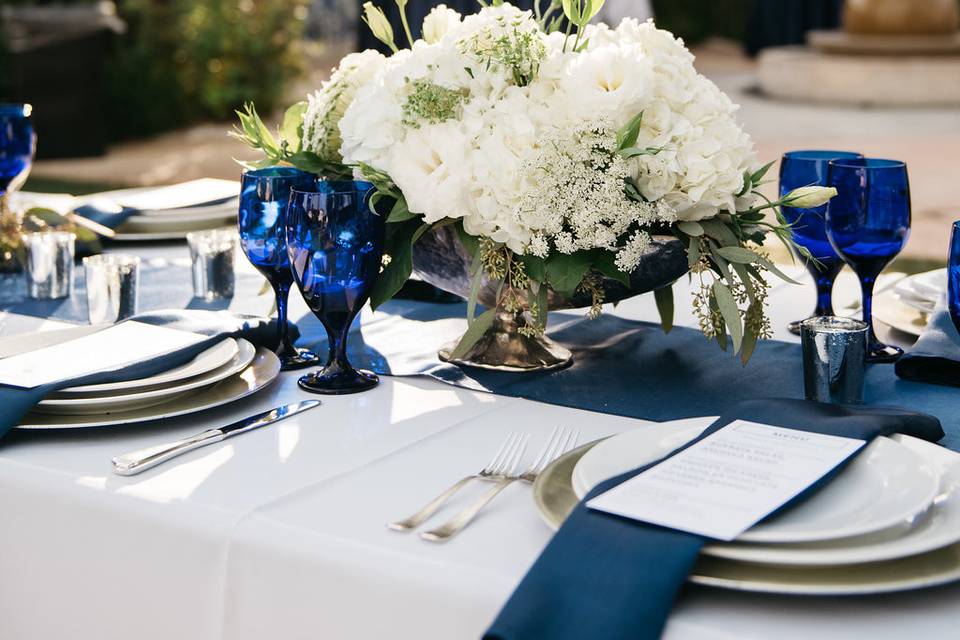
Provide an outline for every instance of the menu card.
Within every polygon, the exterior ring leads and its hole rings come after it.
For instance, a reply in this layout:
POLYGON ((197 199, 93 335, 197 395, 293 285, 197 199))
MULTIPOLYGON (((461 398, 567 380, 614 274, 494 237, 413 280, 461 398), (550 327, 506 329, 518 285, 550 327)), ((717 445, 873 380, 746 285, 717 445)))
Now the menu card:
POLYGON ((76 378, 98 372, 113 370, 175 351, 201 342, 207 339, 205 335, 132 321, 125 321, 82 337, 9 357, 0 360, 0 384, 23 388, 32 388, 57 381, 76 378))
POLYGON ((729 424, 677 454, 587 502, 587 507, 642 521, 726 541, 732 540, 813 484, 863 446, 864 440, 814 433, 739 420, 729 424))

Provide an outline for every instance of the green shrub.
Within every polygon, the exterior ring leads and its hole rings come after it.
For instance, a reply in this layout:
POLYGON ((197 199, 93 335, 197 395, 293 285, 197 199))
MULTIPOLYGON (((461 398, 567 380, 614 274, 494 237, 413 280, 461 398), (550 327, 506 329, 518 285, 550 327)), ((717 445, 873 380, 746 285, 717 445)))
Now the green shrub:
POLYGON ((150 0, 119 0, 118 13, 129 24, 108 71, 108 85, 111 128, 122 138, 158 132, 203 119, 231 119, 234 110, 247 101, 254 101, 267 113, 282 102, 285 85, 301 71, 297 44, 303 29, 307 0, 150 0))

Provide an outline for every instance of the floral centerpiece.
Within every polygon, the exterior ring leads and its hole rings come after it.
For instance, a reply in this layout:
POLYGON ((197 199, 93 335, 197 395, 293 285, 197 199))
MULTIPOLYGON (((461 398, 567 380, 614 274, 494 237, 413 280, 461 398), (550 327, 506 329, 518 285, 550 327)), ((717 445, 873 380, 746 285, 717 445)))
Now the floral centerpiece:
MULTIPOLYGON (((686 249, 686 265, 697 284, 694 305, 703 333, 748 360, 757 341, 771 333, 765 310, 768 271, 783 277, 760 246, 770 232, 799 253, 779 212, 779 205, 816 206, 828 199, 832 190, 808 187, 771 202, 757 190, 770 164, 759 166, 751 140, 734 119, 737 106, 710 81, 695 71, 692 54, 671 33, 628 18, 615 28, 589 24, 604 0, 540 0, 532 13, 503 2, 480 0, 480 13, 465 17, 441 4, 433 9, 422 24, 422 39, 412 40, 404 11, 407 0, 397 0, 409 48, 401 49, 383 11, 366 2, 363 17, 376 36, 394 51, 388 58, 372 50, 346 56, 319 90, 288 110, 277 138, 268 131, 251 105, 240 113, 239 137, 265 154, 262 164, 288 163, 333 179, 353 176, 375 184, 374 206, 388 216, 387 260, 371 298, 374 308, 394 295, 411 274, 416 243, 428 233, 454 233, 469 256, 468 330, 447 357, 465 360, 505 313, 514 315, 511 332, 542 341, 550 299, 589 295, 591 315, 599 313, 607 281, 630 285, 630 276, 645 260, 656 259, 654 237, 669 236, 686 249), (481 289, 494 290, 480 314, 477 303, 481 289)), ((655 292, 665 329, 672 325, 672 282, 662 282, 655 292)))

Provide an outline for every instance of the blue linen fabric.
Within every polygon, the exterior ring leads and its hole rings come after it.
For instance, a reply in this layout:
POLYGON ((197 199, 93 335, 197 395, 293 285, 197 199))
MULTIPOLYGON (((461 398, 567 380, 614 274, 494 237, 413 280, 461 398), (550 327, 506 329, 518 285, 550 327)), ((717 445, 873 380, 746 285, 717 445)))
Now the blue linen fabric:
POLYGON ((942 385, 960 386, 960 337, 947 310, 940 309, 933 314, 927 327, 917 342, 897 363, 895 369, 898 376, 904 380, 942 385))
POLYGON ((274 321, 251 316, 244 316, 224 311, 192 310, 178 310, 141 314, 128 319, 148 324, 196 333, 206 336, 205 340, 185 348, 173 351, 123 368, 98 372, 82 377, 62 380, 28 390, 0 384, 0 438, 8 433, 23 417, 27 412, 45 397, 56 390, 71 386, 106 383, 145 377, 154 375, 185 363, 220 340, 229 337, 242 337, 259 346, 274 347, 276 340, 276 329, 274 321))
MULTIPOLYGON (((733 354, 721 350, 694 329, 676 327, 666 335, 658 325, 605 314, 596 320, 587 320, 578 312, 551 312, 548 335, 573 351, 575 364, 566 370, 536 373, 507 373, 460 367, 440 362, 435 354, 442 345, 459 337, 464 328, 465 305, 416 302, 394 300, 384 305, 362 326, 355 324, 348 343, 348 355, 352 364, 386 375, 424 375, 460 387, 605 413, 657 421, 721 414, 742 401, 764 397, 803 398, 800 344, 762 340, 745 368, 733 354)), ((898 379, 891 365, 875 364, 867 366, 865 404, 900 406, 934 415, 941 420, 946 434, 941 444, 960 451, 960 412, 955 410, 960 399, 957 389, 898 379)), ((326 333, 312 316, 297 320, 303 335, 302 344, 323 352, 326 333)))
MULTIPOLYGON (((582 638, 603 638, 607 640, 652 640, 660 637, 676 596, 688 577, 707 538, 701 536, 644 523, 587 508, 585 502, 653 466, 658 461, 601 483, 580 502, 536 561, 483 638, 487 640, 578 640, 582 638)), ((806 431, 869 440, 877 436, 902 433, 932 441, 939 440, 943 434, 937 418, 897 409, 844 407, 797 400, 772 399, 746 401, 723 413, 694 443, 739 418, 806 431)), ((840 466, 775 512, 780 513, 808 497, 838 473, 840 466)))

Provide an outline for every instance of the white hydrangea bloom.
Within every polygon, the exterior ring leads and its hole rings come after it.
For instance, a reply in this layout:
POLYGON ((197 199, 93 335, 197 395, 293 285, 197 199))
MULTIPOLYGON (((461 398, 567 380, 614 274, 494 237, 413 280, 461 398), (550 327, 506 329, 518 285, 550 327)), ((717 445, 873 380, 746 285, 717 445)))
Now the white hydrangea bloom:
POLYGON ((353 101, 359 87, 369 82, 385 63, 386 59, 381 53, 371 50, 351 54, 343 58, 338 68, 333 71, 330 79, 323 83, 320 89, 307 97, 307 108, 304 115, 303 128, 302 149, 315 153, 326 160, 341 161, 340 152, 341 140, 339 122, 347 108, 353 101))
POLYGON ((440 4, 435 7, 428 13, 423 22, 422 27, 422 36, 424 41, 428 44, 434 44, 440 41, 446 33, 460 24, 462 19, 461 14, 454 10, 449 8, 444 4, 440 4))
POLYGON ((698 220, 751 206, 748 198, 737 198, 745 172, 756 167, 752 142, 735 121, 736 107, 716 86, 694 70, 693 57, 680 40, 648 23, 626 18, 615 30, 603 25, 589 27, 583 38, 589 45, 579 53, 565 48, 563 33, 542 34, 529 13, 505 3, 463 18, 447 8, 435 8, 424 23, 425 39, 383 61, 370 78, 359 84, 339 123, 342 156, 347 163, 366 163, 389 175, 405 195, 411 211, 423 214, 427 223, 446 218, 461 219, 467 233, 491 238, 515 251, 546 257, 553 251, 566 252, 602 247, 616 253, 617 266, 630 271, 647 247, 649 225, 674 220, 698 220), (614 154, 614 132, 642 111, 643 117, 636 147, 655 151, 626 160, 614 154), (623 195, 627 179, 648 202, 636 202, 623 195), (427 112, 430 118, 410 118, 410 100, 416 94, 417 114, 427 112), (455 95, 455 106, 438 98, 455 95))

